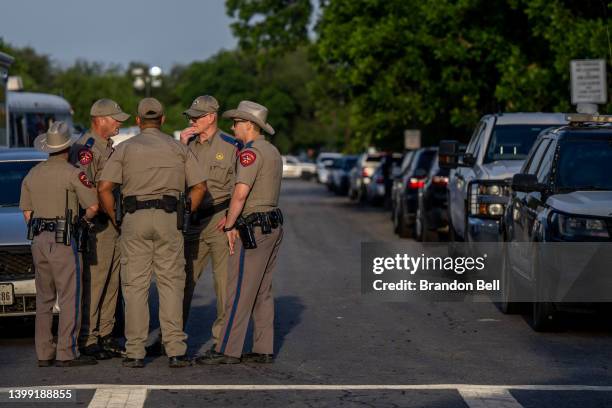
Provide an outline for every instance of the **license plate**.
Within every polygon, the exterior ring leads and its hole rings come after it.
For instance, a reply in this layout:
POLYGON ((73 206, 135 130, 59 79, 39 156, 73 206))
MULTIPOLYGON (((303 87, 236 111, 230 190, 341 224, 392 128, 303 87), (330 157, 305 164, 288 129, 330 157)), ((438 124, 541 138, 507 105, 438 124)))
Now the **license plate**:
POLYGON ((7 305, 9 306, 14 304, 14 291, 13 284, 9 283, 7 284, 0 284, 0 305, 7 305))

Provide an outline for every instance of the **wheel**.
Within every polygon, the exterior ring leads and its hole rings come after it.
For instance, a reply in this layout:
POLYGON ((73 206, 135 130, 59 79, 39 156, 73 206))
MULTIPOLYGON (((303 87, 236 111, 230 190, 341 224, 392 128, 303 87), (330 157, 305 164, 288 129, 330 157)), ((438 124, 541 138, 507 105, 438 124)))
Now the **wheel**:
POLYGON ((392 212, 393 216, 392 221, 393 219, 393 232, 397 234, 399 233, 399 212, 397 208, 397 206, 396 205, 394 209, 392 212))
POLYGON ((357 193, 357 201, 362 204, 366 202, 367 198, 367 194, 363 186, 361 187, 360 187, 357 193))
POLYGON ((532 258, 532 276, 534 276, 534 300, 532 304, 530 320, 530 324, 533 330, 539 332, 551 331, 557 329, 556 310, 554 303, 545 301, 538 301, 538 299, 546 299, 545 295, 547 288, 543 287, 542 281, 539 277, 542 272, 536 245, 532 253, 534 254, 532 258))
POLYGON ((402 238, 411 238, 413 234, 413 229, 409 226, 407 225, 405 220, 404 217, 403 205, 401 203, 400 206, 398 220, 398 231, 397 229, 398 235, 402 238))
POLYGON ((506 243, 505 243, 502 250, 501 277, 501 300, 499 303, 500 310, 505 314, 515 314, 520 312, 520 303, 510 301, 513 297, 515 295, 514 282, 510 266, 510 260, 507 251, 506 243))
POLYGON ((415 239, 420 242, 423 242, 424 229, 423 224, 423 216, 420 205, 417 205, 417 210, 415 222, 415 229, 414 227, 415 234, 415 239))

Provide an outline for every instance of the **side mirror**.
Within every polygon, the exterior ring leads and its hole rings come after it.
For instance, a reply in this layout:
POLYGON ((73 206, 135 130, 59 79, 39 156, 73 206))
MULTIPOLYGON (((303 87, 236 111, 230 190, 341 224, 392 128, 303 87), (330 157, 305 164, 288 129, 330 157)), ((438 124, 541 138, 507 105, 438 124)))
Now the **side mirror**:
POLYGON ((460 154, 460 146, 458 141, 450 140, 441 140, 439 146, 439 157, 438 159, 440 168, 454 169, 458 167, 458 158, 460 154))
POLYGON ((471 153, 465 153, 463 157, 462 164, 466 166, 467 167, 472 167, 476 163, 476 159, 474 157, 471 153))
POLYGON ((537 177, 533 174, 520 173, 513 176, 511 186, 514 191, 523 192, 529 193, 527 192, 542 191, 542 185, 538 181, 537 177))

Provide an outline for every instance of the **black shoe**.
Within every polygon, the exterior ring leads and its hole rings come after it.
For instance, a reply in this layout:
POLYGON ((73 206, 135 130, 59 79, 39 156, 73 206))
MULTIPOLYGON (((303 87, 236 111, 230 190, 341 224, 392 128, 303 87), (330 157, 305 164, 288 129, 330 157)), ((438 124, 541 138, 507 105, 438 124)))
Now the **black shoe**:
POLYGON ((251 353, 247 353, 242 355, 242 361, 248 363, 252 363, 269 364, 274 362, 274 356, 273 354, 251 353))
POLYGON ((51 360, 38 360, 38 367, 50 367, 54 365, 54 359, 49 359, 51 360))
POLYGON ((105 350, 96 344, 93 344, 80 349, 80 353, 83 355, 92 357, 98 360, 105 360, 113 358, 113 354, 105 350))
POLYGON ((60 367, 74 367, 90 365, 94 365, 98 364, 97 360, 94 357, 85 355, 80 355, 78 358, 70 360, 55 360, 55 366, 60 367))
POLYGON ((118 341, 117 339, 108 335, 100 338, 100 348, 105 351, 109 353, 114 357, 121 357, 125 355, 125 350, 118 341))
POLYGON ((195 363, 201 365, 207 365, 230 364, 237 364, 241 362, 240 358, 228 356, 224 354, 211 350, 206 353, 206 354, 195 359, 195 363))
POLYGON ((181 355, 183 356, 177 356, 169 357, 169 367, 172 368, 180 368, 185 367, 193 365, 192 364, 191 360, 185 355, 181 355))
POLYGON ((145 347, 147 357, 158 357, 164 355, 165 355, 165 349, 163 345, 160 340, 157 340, 156 342, 149 346, 145 347))
POLYGON ((127 358, 127 357, 122 360, 122 365, 123 367, 134 368, 143 368, 144 366, 144 359, 139 359, 127 358))

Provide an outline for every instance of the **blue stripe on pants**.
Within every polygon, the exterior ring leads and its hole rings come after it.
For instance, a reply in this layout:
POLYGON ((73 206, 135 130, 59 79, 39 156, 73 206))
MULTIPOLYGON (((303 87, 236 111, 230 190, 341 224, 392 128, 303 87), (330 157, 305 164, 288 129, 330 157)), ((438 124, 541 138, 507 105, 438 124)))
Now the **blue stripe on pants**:
POLYGON ((238 305, 240 296, 242 282, 244 269, 244 264, 245 250, 243 245, 241 248, 239 264, 239 273, 236 292, 229 320, 227 325, 226 330, 220 351, 224 355, 229 338, 238 305))
POLYGON ((78 251, 75 240, 72 240, 71 244, 75 258, 76 276, 75 306, 75 317, 74 324, 71 335, 72 341, 72 348, 73 354, 76 359, 77 356, 77 342, 75 334, 76 329, 80 310, 80 281, 81 269, 78 251))

